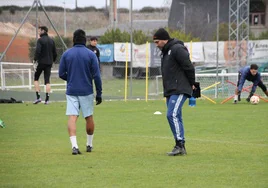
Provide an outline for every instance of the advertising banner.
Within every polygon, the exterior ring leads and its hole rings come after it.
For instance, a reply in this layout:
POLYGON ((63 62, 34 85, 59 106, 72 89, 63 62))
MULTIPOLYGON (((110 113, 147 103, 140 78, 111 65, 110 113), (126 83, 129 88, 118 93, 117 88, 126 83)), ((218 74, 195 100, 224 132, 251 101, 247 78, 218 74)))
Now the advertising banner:
POLYGON ((248 44, 248 61, 254 63, 268 63, 268 40, 258 40, 256 41, 249 41, 248 44))
POLYGON ((160 57, 162 52, 161 52, 159 48, 158 49, 154 43, 150 43, 150 52, 151 56, 150 54, 151 67, 161 67, 161 57, 160 57))
POLYGON ((130 61, 130 43, 114 43, 114 57, 115 61, 120 61, 124 62, 126 61, 130 61))
POLYGON ((188 50, 191 55, 190 54, 191 60, 192 62, 197 63, 204 62, 204 56, 203 47, 203 43, 201 42, 186 42, 188 43, 184 43, 184 44, 188 50))
POLYGON ((100 54, 100 61, 101 63, 114 62, 114 45, 112 44, 99 44, 101 45, 97 45, 98 50, 99 48, 100 54))
POLYGON ((150 46, 149 42, 147 46, 147 44, 139 45, 133 45, 133 65, 131 66, 136 67, 146 67, 146 63, 147 63, 149 68, 150 66, 150 46), (149 62, 146 62, 147 61, 149 62))
MULTIPOLYGON (((217 57, 217 42, 203 42, 204 49, 205 65, 208 67, 216 67, 217 57)), ((224 49, 224 42, 221 42, 220 40, 218 48, 218 53, 219 57, 218 62, 219 67, 221 67, 225 66, 224 49)))

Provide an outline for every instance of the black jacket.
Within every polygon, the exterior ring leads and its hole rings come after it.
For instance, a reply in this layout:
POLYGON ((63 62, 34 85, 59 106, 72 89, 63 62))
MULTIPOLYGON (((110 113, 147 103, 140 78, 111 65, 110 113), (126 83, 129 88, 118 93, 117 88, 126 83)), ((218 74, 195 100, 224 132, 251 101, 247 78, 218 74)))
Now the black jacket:
POLYGON ((100 62, 100 58, 99 60, 100 56, 100 52, 98 48, 96 46, 88 45, 87 48, 94 52, 96 55, 98 59, 99 64, 100 62))
POLYGON ((46 34, 48 33, 44 33, 42 34, 41 34, 39 39, 37 40, 37 44, 34 59, 36 62, 37 60, 39 64, 53 64, 53 62, 55 62, 57 55, 55 44, 53 40, 46 34))
POLYGON ((168 97, 172 95, 186 94, 189 98, 192 94, 192 85, 194 85, 195 81, 195 70, 193 65, 190 60, 189 53, 187 49, 183 44, 183 42, 176 39, 170 39, 167 44, 163 47, 162 51, 161 66, 163 83, 164 91, 164 97, 168 97))

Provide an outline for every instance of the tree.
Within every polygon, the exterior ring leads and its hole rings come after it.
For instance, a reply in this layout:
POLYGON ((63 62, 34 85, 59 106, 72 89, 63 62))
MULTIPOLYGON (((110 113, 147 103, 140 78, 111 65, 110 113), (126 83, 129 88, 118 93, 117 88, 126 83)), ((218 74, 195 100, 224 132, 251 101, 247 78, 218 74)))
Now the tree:
MULTIPOLYGON (((221 23, 219 26, 219 41, 225 41, 229 40, 229 27, 228 23, 221 23)), ((215 41, 217 37, 217 30, 213 35, 213 40, 215 41)))
POLYGON ((111 44, 115 42, 129 42, 130 40, 130 35, 126 32, 121 32, 119 28, 115 29, 107 30, 101 38, 100 36, 100 43, 105 44, 111 44))
MULTIPOLYGON (((229 24, 227 23, 221 23, 219 26, 219 41, 228 41, 229 39, 229 24)), ((254 36, 252 32, 249 32, 249 39, 254 39, 254 36)), ((214 32, 213 36, 213 40, 216 41, 217 34, 216 32, 218 31, 214 32)), ((236 24, 233 24, 232 27, 233 30, 237 29, 236 28, 236 24)), ((246 25, 243 25, 243 28, 246 28, 246 25)))
POLYGON ((15 15, 16 11, 15 8, 11 7, 9 10, 10 14, 15 15))
MULTIPOLYGON (((114 29, 106 31, 104 35, 101 37, 100 38, 100 44, 111 44, 115 42, 130 42, 130 35, 129 33, 125 31, 121 32, 121 30, 117 28, 118 29, 112 30, 114 29)), ((133 33, 133 43, 136 44, 143 44, 147 42, 152 42, 152 37, 147 35, 141 30, 134 30, 133 33)))
MULTIPOLYGON (((111 44, 115 42, 130 42, 130 34, 127 32, 121 32, 118 28, 114 30, 113 29, 111 30, 106 31, 104 35, 101 37, 100 38, 100 44, 111 44)), ((152 34, 147 34, 145 33, 141 30, 134 30, 133 33, 133 43, 138 45, 143 44, 144 44, 147 42, 152 42, 152 34)), ((194 41, 200 41, 200 39, 198 38, 193 37, 191 34, 184 34, 183 32, 176 30, 171 30, 167 28, 167 30, 172 38, 176 38, 185 42, 194 41)), ((156 32, 155 30, 154 33, 156 32)))
POLYGON ((148 7, 144 7, 138 12, 143 13, 150 13, 155 12, 155 8, 147 6, 148 7))
POLYGON ((200 38, 193 37, 191 33, 187 34, 186 34, 183 32, 179 30, 174 30, 167 28, 166 30, 168 31, 171 38, 175 38, 180 40, 184 42, 188 42, 192 41, 195 42, 200 41, 200 38))
POLYGON ((268 38, 268 31, 264 31, 266 32, 262 32, 258 37, 254 37, 253 34, 251 38, 253 40, 267 40, 268 38))

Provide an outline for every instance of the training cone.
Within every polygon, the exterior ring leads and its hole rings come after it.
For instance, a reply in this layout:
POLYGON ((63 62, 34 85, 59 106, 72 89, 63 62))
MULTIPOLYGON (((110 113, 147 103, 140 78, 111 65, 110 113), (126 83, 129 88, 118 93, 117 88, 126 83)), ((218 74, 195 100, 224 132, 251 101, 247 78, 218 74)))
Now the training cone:
POLYGON ((163 114, 159 111, 157 111, 153 113, 155 114, 153 115, 159 115, 163 114))

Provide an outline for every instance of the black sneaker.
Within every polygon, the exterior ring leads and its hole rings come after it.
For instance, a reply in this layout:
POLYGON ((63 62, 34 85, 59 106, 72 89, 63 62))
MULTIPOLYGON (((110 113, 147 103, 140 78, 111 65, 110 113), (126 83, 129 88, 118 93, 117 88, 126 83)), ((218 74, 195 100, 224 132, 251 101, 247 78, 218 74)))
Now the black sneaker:
POLYGON ((233 104, 237 104, 237 100, 234 100, 233 104))
POLYGON ((238 95, 238 101, 241 101, 241 95, 238 95))
POLYGON ((175 146, 173 150, 172 151, 167 153, 168 156, 185 155, 187 154, 186 151, 185 146, 183 145, 181 146, 175 146))
POLYGON ((86 145, 86 152, 91 152, 93 148, 94 147, 92 147, 88 145, 87 147, 86 145))
POLYGON ((78 148, 73 147, 72 151, 72 155, 82 154, 79 150, 78 148))

